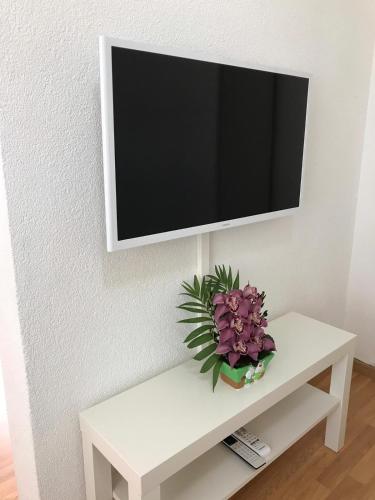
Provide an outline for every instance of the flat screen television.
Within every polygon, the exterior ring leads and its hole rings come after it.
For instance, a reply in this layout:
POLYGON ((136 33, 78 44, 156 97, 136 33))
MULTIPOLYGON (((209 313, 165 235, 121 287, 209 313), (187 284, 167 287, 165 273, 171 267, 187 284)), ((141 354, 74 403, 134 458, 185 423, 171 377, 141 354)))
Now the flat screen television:
POLYGON ((102 36, 100 42, 101 90, 107 237, 107 247, 109 251, 137 246, 259 221, 290 214, 299 207, 309 78, 305 76, 251 68, 226 61, 207 61, 169 50, 160 50, 102 36))

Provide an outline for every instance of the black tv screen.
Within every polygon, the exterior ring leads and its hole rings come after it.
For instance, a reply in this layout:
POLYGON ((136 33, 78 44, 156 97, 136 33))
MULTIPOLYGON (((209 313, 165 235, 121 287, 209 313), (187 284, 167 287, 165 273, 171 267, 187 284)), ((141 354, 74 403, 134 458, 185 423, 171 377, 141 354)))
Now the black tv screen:
POLYGON ((116 229, 118 242, 139 238, 141 242, 147 242, 143 237, 190 228, 195 228, 220 223, 291 209, 299 206, 308 86, 308 78, 246 68, 120 47, 111 45, 111 71, 113 131, 116 229))

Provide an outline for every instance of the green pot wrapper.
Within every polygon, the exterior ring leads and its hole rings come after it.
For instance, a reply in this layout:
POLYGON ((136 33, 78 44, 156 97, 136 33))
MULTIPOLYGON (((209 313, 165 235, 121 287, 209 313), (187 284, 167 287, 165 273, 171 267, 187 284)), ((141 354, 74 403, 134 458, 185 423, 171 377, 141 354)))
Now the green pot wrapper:
POLYGON ((228 383, 231 381, 230 385, 234 387, 239 388, 245 385, 250 384, 259 379, 263 376, 270 362, 274 356, 274 352, 270 352, 269 354, 259 361, 257 366, 249 365, 237 368, 231 368, 230 365, 224 362, 221 366, 221 378, 228 383))

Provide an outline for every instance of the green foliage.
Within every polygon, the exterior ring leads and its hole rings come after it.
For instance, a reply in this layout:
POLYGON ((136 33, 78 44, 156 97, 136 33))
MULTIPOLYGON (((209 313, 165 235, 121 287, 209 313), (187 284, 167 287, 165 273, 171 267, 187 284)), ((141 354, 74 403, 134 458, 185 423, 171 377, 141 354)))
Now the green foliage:
POLYGON ((208 345, 200 351, 194 357, 195 360, 202 360, 211 354, 216 350, 217 345, 215 342, 208 345))
POLYGON ((188 348, 192 348, 197 347, 201 345, 203 345, 212 340, 212 335, 211 333, 208 333, 201 335, 192 340, 187 346, 188 348))
POLYGON ((214 354, 210 356, 203 364, 200 371, 202 373, 204 373, 210 370, 216 363, 221 357, 220 355, 214 354))
POLYGON ((191 284, 185 281, 181 284, 184 291, 181 295, 189 297, 190 301, 184 303, 178 306, 178 308, 189 313, 200 315, 180 320, 179 323, 188 324, 203 323, 188 334, 184 341, 188 348, 194 348, 200 346, 204 346, 193 358, 199 361, 205 360, 201 368, 202 374, 213 368, 213 391, 217 383, 220 372, 221 366, 225 359, 222 356, 215 353, 216 348, 219 340, 219 335, 213 318, 215 309, 212 300, 216 293, 227 293, 232 290, 239 288, 239 271, 234 277, 231 267, 227 268, 223 265, 220 266, 215 266, 215 274, 211 275, 207 275, 200 279, 195 274, 191 284))
POLYGON ((203 333, 208 330, 212 330, 212 326, 208 324, 206 324, 199 327, 194 330, 186 337, 184 341, 185 343, 190 341, 199 335, 203 333))
POLYGON ((222 365, 224 361, 222 357, 220 357, 216 362, 213 368, 213 392, 215 388, 217 383, 221 368, 222 365))
POLYGON ((229 265, 228 272, 223 264, 223 266, 215 266, 215 275, 208 275, 209 281, 214 285, 215 289, 215 293, 221 292, 226 293, 234 289, 239 289, 239 271, 233 279, 232 269, 229 265))
POLYGON ((203 317, 199 316, 201 317, 196 317, 184 319, 179 321, 179 323, 196 323, 205 322, 207 321, 212 322, 212 318, 208 317, 203 317))

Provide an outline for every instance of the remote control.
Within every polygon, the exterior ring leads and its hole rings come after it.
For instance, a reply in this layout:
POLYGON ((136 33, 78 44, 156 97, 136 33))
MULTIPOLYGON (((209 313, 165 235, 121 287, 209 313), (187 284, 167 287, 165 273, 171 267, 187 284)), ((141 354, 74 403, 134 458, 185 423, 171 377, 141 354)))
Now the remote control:
POLYGON ((250 432, 249 432, 243 427, 239 428, 233 435, 239 440, 251 449, 263 457, 265 457, 271 452, 271 448, 263 442, 256 436, 250 432))
POLYGON ((236 439, 233 435, 224 438, 223 443, 235 453, 255 469, 257 469, 266 464, 266 462, 263 457, 262 457, 240 441, 236 439))

